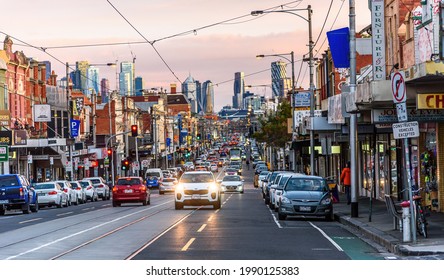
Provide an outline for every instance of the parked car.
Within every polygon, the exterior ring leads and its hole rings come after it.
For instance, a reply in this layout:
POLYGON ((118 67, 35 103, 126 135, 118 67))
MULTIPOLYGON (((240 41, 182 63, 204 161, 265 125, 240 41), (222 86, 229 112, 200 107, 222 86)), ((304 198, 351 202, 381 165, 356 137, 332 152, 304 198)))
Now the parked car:
POLYGON ((90 180, 93 184, 97 191, 98 197, 102 199, 103 200, 109 200, 111 196, 111 192, 109 187, 106 183, 104 179, 101 177, 87 177, 83 179, 85 179, 90 180))
POLYGON ((98 200, 98 196, 97 191, 93 184, 90 180, 84 179, 78 182, 80 183, 80 184, 84 190, 85 191, 86 199, 92 201, 90 202, 96 201, 98 200))
POLYGON ((218 181, 219 184, 220 182, 221 192, 228 192, 232 191, 241 193, 242 195, 244 192, 244 184, 243 186, 244 180, 238 175, 227 175, 229 176, 224 176, 222 180, 218 181))
POLYGON ((31 212, 38 212, 38 200, 37 195, 35 191, 31 186, 29 181, 22 175, 18 174, 5 174, 0 176, 0 215, 4 215, 6 210, 16 209, 20 209, 24 214, 28 214, 31 212))
POLYGON ((180 179, 179 183, 176 187, 175 192, 175 210, 182 209, 184 205, 192 205, 196 206, 205 205, 212 205, 214 209, 219 209, 221 206, 221 202, 220 189, 217 185, 212 172, 208 171, 190 171, 184 173, 180 179))
POLYGON ((72 188, 76 193, 77 197, 77 203, 80 204, 86 203, 86 199, 87 200, 85 191, 82 187, 78 181, 70 181, 69 183, 71 184, 72 188))
POLYGON ((284 187, 282 195, 279 202, 278 215, 279 220, 285 220, 289 216, 301 215, 306 216, 321 216, 330 221, 334 219, 333 212, 333 206, 330 191, 324 178, 316 176, 312 176, 301 174, 295 174, 290 177, 284 187))
POLYGON ((159 187, 159 194, 163 194, 166 192, 174 192, 175 190, 176 185, 178 184, 178 180, 175 178, 165 178, 162 182, 159 187))
POLYGON ((272 186, 270 190, 270 208, 275 210, 277 213, 279 204, 279 199, 281 198, 283 190, 283 188, 288 180, 294 173, 284 173, 280 175, 281 177, 275 187, 272 186))
POLYGON ((60 209, 62 206, 67 207, 68 205, 68 193, 64 192, 63 188, 60 183, 54 182, 44 182, 40 183, 35 183, 35 190, 38 196, 38 201, 39 207, 46 206, 50 207, 55 206, 60 209))
POLYGON ((56 181, 58 183, 62 186, 63 190, 68 196, 68 205, 73 205, 71 204, 77 205, 77 196, 76 192, 72 189, 71 185, 68 181, 64 180, 60 180, 56 181))
POLYGON ((112 192, 113 192, 112 203, 113 207, 117 207, 121 205, 121 203, 141 202, 145 206, 150 204, 150 189, 145 186, 141 177, 122 177, 117 180, 117 184, 113 187, 112 192))

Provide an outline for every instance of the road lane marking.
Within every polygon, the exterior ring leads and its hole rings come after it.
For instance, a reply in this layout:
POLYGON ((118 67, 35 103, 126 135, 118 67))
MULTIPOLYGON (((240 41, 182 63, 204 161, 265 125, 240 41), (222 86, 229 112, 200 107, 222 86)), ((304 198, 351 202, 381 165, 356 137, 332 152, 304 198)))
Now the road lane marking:
POLYGON ((215 213, 218 213, 220 210, 220 208, 216 210, 215 213))
POLYGON ((25 221, 19 222, 19 224, 22 224, 35 221, 43 219, 41 218, 36 218, 34 219, 27 220, 25 221))
POLYGON ((267 205, 268 209, 269 209, 270 213, 273 218, 275 222, 278 227, 279 228, 283 228, 280 224, 278 220, 277 221, 275 214, 274 216, 273 212, 269 206, 270 205, 267 205))
POLYGON ((8 260, 17 258, 22 256, 39 250, 46 247, 56 244, 65 240, 70 239, 75 236, 83 234, 87 232, 92 231, 104 226, 118 221, 143 212, 148 211, 154 208, 167 204, 172 203, 173 200, 172 200, 167 201, 167 202, 137 211, 120 217, 107 222, 102 223, 92 227, 82 230, 61 238, 52 241, 33 248, 15 255, 6 258, 5 260, 8 260))
POLYGON ((181 250, 182 251, 187 251, 187 250, 195 240, 197 238, 191 238, 181 250))
POLYGON ((68 215, 74 213, 72 211, 68 212, 55 215, 57 216, 63 216, 68 215))
POLYGON ((208 219, 208 221, 211 221, 213 219, 213 215, 211 215, 208 219))
POLYGON ((320 232, 326 239, 331 242, 333 246, 337 248, 337 250, 343 252, 341 251, 345 251, 332 239, 321 229, 313 224, 314 223, 309 222, 309 224, 320 232))
POLYGON ((197 232, 202 232, 207 225, 208 224, 203 224, 198 230, 197 232))

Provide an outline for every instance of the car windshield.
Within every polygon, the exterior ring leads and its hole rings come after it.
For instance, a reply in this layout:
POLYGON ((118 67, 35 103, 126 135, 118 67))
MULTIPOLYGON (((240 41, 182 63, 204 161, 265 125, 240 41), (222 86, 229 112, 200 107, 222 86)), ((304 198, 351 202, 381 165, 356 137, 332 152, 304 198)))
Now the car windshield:
POLYGON ((45 183, 41 184, 37 184, 35 185, 35 189, 52 189, 54 188, 54 184, 52 183, 45 183))
POLYGON ((141 183, 140 179, 136 178, 120 178, 119 180, 118 178, 117 185, 140 185, 141 183))
POLYGON ((286 182, 288 181, 289 177, 283 177, 279 182, 277 188, 279 189, 283 189, 283 186, 284 188, 286 182))
POLYGON ((320 179, 302 178, 290 178, 287 183, 285 187, 286 192, 287 191, 314 191, 323 192, 327 190, 325 180, 320 179))
POLYGON ((241 178, 238 176, 225 176, 223 179, 223 181, 241 181, 241 178))
POLYGON ((195 174, 197 173, 189 174, 191 173, 186 174, 186 173, 182 175, 181 180, 180 178, 181 183, 200 183, 213 182, 214 180, 212 174, 205 173, 195 174))
POLYGON ((155 177, 155 178, 159 177, 159 173, 157 172, 147 172, 146 175, 148 177, 155 177))
POLYGON ((232 168, 228 168, 227 167, 226 172, 236 172, 236 169, 232 168))

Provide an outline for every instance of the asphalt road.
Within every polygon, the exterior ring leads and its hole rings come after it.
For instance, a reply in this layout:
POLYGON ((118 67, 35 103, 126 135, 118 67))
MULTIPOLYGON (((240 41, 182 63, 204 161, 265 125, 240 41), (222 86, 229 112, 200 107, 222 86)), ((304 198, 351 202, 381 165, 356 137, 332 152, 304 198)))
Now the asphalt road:
POLYGON ((243 169, 246 189, 244 194, 223 194, 223 204, 220 210, 214 210, 210 207, 186 207, 182 210, 174 210, 173 194, 159 195, 157 191, 152 192, 151 205, 127 204, 120 207, 112 207, 111 201, 101 201, 63 208, 45 208, 36 213, 25 215, 18 212, 7 212, 5 216, 0 216, 0 259, 48 260, 55 259, 82 260, 122 260, 126 259, 145 260, 189 259, 220 260, 335 260, 358 259, 383 259, 385 255, 379 252, 355 236, 337 222, 328 222, 321 219, 290 218, 284 221, 278 221, 275 213, 265 205, 258 189, 253 188, 252 180, 254 172, 243 169))

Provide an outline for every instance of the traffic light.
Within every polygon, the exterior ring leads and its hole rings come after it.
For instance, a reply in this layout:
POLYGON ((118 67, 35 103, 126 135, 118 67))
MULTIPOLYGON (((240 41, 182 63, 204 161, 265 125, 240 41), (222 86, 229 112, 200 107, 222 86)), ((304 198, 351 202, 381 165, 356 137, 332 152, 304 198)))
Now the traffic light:
POLYGON ((199 132, 197 135, 197 140, 200 140, 201 138, 201 134, 199 132))
POLYGON ((108 159, 112 159, 113 151, 111 148, 108 148, 107 151, 107 155, 108 159))
POLYGON ((138 126, 136 125, 132 125, 131 128, 131 136, 133 137, 137 137, 138 135, 138 126))
POLYGON ((130 161, 128 159, 124 159, 123 161, 122 159, 121 165, 121 169, 124 170, 129 170, 130 161))

